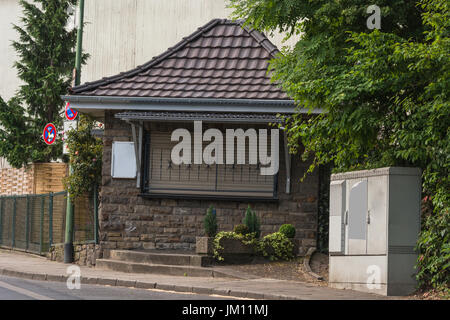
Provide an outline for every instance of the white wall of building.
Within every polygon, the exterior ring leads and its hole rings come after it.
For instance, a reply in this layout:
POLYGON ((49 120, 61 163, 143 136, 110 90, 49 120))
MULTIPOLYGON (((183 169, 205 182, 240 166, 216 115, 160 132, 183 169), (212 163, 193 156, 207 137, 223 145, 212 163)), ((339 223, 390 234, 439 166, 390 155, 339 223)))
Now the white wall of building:
MULTIPOLYGON (((145 63, 174 45, 214 18, 228 18, 232 11, 226 7, 228 0, 85 0, 85 23, 86 21, 83 49, 92 56, 82 70, 81 81, 84 82, 97 80, 103 77, 117 74, 145 63)), ((284 45, 293 45, 293 39, 282 45, 282 37, 278 35, 271 39, 280 49, 284 45)))
POLYGON ((0 0, 0 96, 6 101, 10 99, 15 93, 21 83, 17 76, 17 70, 12 66, 17 59, 15 51, 12 47, 11 43, 13 40, 17 40, 18 36, 12 25, 15 24, 20 24, 21 9, 18 0, 0 0))
MULTIPOLYGON (((17 76, 17 71, 13 66, 17 58, 15 51, 12 46, 12 41, 19 39, 16 32, 13 28, 13 24, 20 25, 20 19, 21 10, 18 0, 0 0, 0 96, 7 102, 15 93, 21 84, 21 82, 17 76)), ((9 168, 10 166, 5 158, 0 158, 0 169, 5 168, 9 168)))

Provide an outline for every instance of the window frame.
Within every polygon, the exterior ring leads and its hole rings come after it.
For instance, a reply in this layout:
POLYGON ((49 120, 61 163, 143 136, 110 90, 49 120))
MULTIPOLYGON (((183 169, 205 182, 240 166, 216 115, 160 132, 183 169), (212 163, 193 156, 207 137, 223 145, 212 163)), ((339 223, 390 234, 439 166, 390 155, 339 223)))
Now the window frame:
POLYGON ((272 197, 252 196, 226 195, 218 194, 214 194, 214 191, 207 194, 183 193, 181 190, 180 193, 173 193, 151 192, 150 187, 149 173, 150 169, 151 134, 149 130, 144 129, 142 140, 143 147, 142 150, 141 177, 141 191, 140 196, 147 198, 162 198, 179 199, 208 200, 226 200, 235 201, 258 202, 278 202, 278 173, 275 174, 273 178, 273 193, 272 197))

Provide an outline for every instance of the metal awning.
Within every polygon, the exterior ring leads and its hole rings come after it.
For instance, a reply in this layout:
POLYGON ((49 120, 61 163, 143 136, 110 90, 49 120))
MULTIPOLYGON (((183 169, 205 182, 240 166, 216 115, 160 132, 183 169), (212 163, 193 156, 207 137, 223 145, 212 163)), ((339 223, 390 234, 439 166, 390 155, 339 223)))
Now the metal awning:
POLYGON ((275 114, 243 113, 222 113, 200 112, 169 112, 147 111, 144 112, 123 112, 115 114, 116 118, 126 121, 168 121, 172 122, 181 121, 181 122, 194 121, 215 122, 222 123, 226 122, 243 123, 281 123, 283 119, 275 114))

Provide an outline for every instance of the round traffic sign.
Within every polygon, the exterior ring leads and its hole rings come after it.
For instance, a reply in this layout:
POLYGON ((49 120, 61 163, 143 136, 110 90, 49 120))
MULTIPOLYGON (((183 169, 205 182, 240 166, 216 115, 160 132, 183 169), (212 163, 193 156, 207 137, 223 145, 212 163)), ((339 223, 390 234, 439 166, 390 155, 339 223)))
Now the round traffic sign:
POLYGON ((65 113, 67 120, 71 121, 75 119, 77 116, 78 112, 70 108, 70 104, 71 103, 67 102, 65 108, 65 113))
POLYGON ((50 145, 54 143, 56 139, 56 127, 51 123, 50 123, 46 125, 43 132, 43 136, 44 142, 48 145, 50 145))

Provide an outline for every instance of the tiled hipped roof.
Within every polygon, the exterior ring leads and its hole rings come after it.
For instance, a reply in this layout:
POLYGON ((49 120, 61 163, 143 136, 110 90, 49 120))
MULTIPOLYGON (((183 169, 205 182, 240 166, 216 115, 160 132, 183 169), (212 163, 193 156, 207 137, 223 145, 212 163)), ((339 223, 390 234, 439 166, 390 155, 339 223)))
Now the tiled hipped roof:
POLYGON ((216 18, 173 47, 145 64, 127 72, 111 77, 72 88, 72 95, 98 96, 145 97, 180 98, 245 99, 260 99, 287 100, 290 98, 275 84, 270 82, 270 77, 267 73, 268 63, 279 50, 260 32, 242 27, 240 22, 235 22, 216 18))

